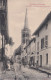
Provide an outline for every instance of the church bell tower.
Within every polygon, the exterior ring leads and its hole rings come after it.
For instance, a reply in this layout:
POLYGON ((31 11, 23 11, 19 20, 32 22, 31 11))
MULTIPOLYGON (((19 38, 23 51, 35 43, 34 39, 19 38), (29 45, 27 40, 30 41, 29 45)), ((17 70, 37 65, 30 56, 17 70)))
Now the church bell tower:
POLYGON ((28 27, 28 21, 27 12, 27 8, 26 11, 25 18, 24 27, 22 31, 22 45, 26 44, 26 46, 29 42, 30 38, 30 29, 28 27))

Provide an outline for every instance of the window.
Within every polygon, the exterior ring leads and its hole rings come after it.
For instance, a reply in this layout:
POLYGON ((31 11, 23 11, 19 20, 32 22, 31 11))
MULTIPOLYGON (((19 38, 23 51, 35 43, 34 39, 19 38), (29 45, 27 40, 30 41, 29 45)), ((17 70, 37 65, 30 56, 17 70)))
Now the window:
POLYGON ((35 66, 35 57, 34 55, 33 62, 35 66))
POLYGON ((3 2, 3 7, 6 3, 5 2, 5 0, 3 2))
POLYGON ((41 49, 45 48, 44 47, 44 38, 42 38, 41 41, 41 49))
POLYGON ((37 63, 39 66, 39 56, 37 56, 37 63))
POLYGON ((42 67, 42 55, 40 55, 40 67, 42 67))
POLYGON ((26 38, 26 44, 30 43, 29 42, 28 38, 27 40, 26 38))
POLYGON ((26 54, 27 52, 27 47, 26 49, 26 54))
POLYGON ((39 42, 37 42, 37 51, 39 51, 39 42))
POLYGON ((25 43, 25 40, 23 38, 22 43, 25 43))
POLYGON ((33 51, 32 54, 34 54, 33 51))
POLYGON ((48 23, 46 23, 46 30, 48 27, 48 23))
POLYGON ((46 54, 46 64, 48 64, 48 54, 46 54))
POLYGON ((29 34, 27 32, 26 37, 29 37, 29 34))
POLYGON ((40 52, 37 52, 37 56, 39 53, 40 52))
POLYGON ((21 36, 25 37, 29 37, 29 34, 25 34, 25 33, 21 36))
POLYGON ((0 6, 2 6, 2 0, 0 0, 0 6))
POLYGON ((25 37, 25 34, 22 34, 23 37, 25 37))
POLYGON ((47 49, 48 45, 48 36, 45 36, 45 46, 47 49))
POLYGON ((4 3, 3 0, 0 0, 0 8, 2 8, 4 3))
POLYGON ((37 36, 39 37, 39 32, 37 36))

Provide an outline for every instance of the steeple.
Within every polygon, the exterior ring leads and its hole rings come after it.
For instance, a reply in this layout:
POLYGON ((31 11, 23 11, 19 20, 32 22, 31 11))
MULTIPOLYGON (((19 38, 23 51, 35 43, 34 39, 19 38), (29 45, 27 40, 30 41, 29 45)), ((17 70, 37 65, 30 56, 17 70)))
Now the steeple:
POLYGON ((27 12, 27 7, 26 10, 25 19, 24 28, 28 28, 28 23, 27 12))
POLYGON ((27 12, 27 7, 26 9, 25 20, 24 27, 22 31, 22 44, 26 44, 29 43, 30 35, 30 31, 28 27, 28 23, 27 12))

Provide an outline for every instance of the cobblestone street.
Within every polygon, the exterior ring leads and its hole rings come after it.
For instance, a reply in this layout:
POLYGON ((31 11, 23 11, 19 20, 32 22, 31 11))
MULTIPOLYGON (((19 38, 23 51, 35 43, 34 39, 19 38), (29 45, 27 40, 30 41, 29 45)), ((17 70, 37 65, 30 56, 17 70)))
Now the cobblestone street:
POLYGON ((15 75, 15 72, 13 71, 7 71, 4 73, 2 73, 2 77, 0 73, 0 80, 2 79, 3 80, 51 80, 51 75, 48 79, 48 76, 45 74, 37 71, 29 68, 27 67, 22 66, 20 71, 18 73, 17 71, 15 75), (16 79, 15 76, 16 75, 16 79))

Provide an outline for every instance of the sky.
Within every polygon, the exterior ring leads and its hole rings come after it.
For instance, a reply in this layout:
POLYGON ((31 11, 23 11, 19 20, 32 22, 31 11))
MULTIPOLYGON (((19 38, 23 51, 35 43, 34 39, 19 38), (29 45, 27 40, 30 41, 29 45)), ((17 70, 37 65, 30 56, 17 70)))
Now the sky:
POLYGON ((9 36, 11 36, 14 42, 13 49, 13 50, 17 48, 18 48, 18 47, 21 43, 21 30, 22 30, 24 26, 24 22, 25 18, 26 9, 27 7, 28 13, 27 11, 28 15, 27 14, 28 18, 28 27, 31 31, 31 34, 38 28, 41 23, 45 18, 47 15, 51 10, 51 0, 8 0, 8 22, 9 36))

